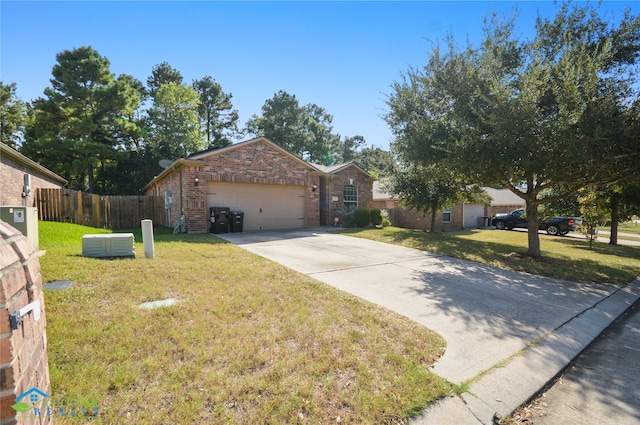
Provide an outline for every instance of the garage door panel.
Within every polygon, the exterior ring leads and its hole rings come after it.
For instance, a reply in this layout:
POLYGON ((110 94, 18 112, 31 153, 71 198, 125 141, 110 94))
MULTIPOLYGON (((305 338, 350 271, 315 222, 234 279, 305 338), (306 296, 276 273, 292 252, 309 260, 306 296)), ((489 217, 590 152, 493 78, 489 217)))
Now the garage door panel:
POLYGON ((464 207, 463 228, 476 228, 479 226, 480 220, 484 214, 484 205, 466 204, 465 203, 464 207))
POLYGON ((218 206, 227 207, 233 210, 240 210, 244 212, 244 230, 299 228, 305 227, 306 222, 305 217, 305 187, 297 186, 263 185, 254 184, 209 182, 207 186, 207 198, 209 207, 218 206))

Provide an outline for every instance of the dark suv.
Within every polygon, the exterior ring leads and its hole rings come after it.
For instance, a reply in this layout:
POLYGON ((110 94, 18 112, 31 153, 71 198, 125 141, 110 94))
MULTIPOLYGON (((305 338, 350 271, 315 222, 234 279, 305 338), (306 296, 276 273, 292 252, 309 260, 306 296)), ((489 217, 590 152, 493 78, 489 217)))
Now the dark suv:
MULTIPOLYGON (((566 234, 570 231, 577 231, 582 220, 576 217, 556 217, 548 220, 540 220, 538 228, 541 230, 545 230, 549 235, 557 235, 561 236, 566 234)), ((492 225, 499 230, 518 228, 528 228, 527 221, 524 209, 518 209, 506 214, 497 214, 492 219, 492 225)))

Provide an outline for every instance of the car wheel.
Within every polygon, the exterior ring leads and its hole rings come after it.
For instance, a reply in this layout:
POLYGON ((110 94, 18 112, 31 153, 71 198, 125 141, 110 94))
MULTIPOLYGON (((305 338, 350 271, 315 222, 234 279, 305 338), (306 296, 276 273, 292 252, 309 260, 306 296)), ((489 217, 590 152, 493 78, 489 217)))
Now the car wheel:
POLYGON ((505 230, 506 226, 504 221, 499 220, 495 222, 495 226, 497 230, 505 230))
POLYGON ((547 233, 550 235, 561 235, 560 229, 555 225, 549 225, 546 229, 547 233))

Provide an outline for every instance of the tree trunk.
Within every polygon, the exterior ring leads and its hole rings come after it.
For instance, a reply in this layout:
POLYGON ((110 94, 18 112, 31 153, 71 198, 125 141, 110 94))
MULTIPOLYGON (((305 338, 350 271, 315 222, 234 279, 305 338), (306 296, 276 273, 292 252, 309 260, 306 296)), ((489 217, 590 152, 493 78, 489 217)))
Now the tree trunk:
POLYGON ((618 241, 618 232, 619 216, 620 194, 616 193, 613 193, 611 199, 611 219, 610 240, 609 245, 617 245, 618 241))
POLYGON ((433 234, 435 232, 435 228, 437 209, 433 207, 431 209, 431 219, 430 230, 433 234))
POLYGON ((528 248, 527 255, 536 258, 541 256, 540 243, 538 228, 539 225, 537 203, 527 200, 526 203, 526 209, 528 228, 528 248))
POLYGON ((87 174, 88 180, 88 192, 92 194, 95 193, 94 171, 94 168, 92 164, 90 164, 87 171, 88 175, 87 174))

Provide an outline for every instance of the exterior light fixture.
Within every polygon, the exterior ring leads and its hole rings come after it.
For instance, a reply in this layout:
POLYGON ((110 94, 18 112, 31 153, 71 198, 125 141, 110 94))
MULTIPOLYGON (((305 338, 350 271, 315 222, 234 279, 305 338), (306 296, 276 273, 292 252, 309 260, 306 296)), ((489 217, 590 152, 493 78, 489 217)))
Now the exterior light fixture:
POLYGON ((313 184, 312 188, 312 192, 315 192, 317 188, 317 185, 315 184, 313 184))
POLYGON ((197 175, 195 175, 194 180, 194 184, 195 186, 199 186, 199 176, 197 175))

